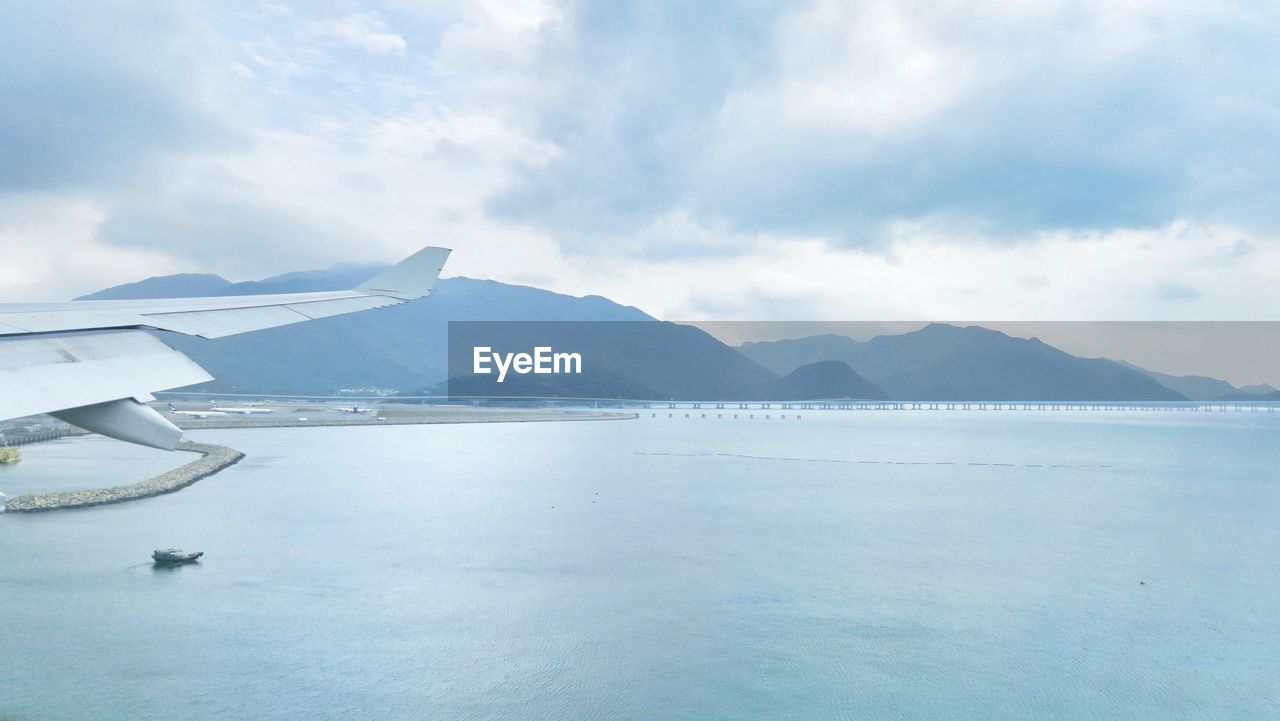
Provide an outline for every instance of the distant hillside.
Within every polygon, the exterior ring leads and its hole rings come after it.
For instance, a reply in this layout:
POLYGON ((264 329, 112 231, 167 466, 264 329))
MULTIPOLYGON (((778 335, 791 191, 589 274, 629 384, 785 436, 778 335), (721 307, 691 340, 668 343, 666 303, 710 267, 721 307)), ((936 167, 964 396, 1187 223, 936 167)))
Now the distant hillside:
MULTIPOLYGON (((599 296, 574 297, 534 288, 460 277, 440 279, 430 298, 374 312, 335 317, 211 341, 168 333, 159 334, 165 341, 187 354, 211 372, 217 380, 197 387, 200 391, 293 394, 329 394, 343 388, 421 389, 446 377, 446 332, 448 320, 653 320, 637 308, 619 305, 599 296)), ((233 284, 216 276, 188 275, 153 278, 105 290, 84 298, 117 299, 248 294, 270 292, 302 292, 350 288, 380 271, 380 267, 349 268, 293 273, 259 281, 233 284)))
POLYGON ((782 378, 773 397, 786 400, 810 400, 844 398, 883 400, 888 397, 883 390, 854 371, 847 363, 837 360, 827 360, 800 366, 782 378))
POLYGON ((1148 370, 1124 361, 1116 361, 1126 367, 1146 375, 1167 388, 1177 391, 1190 400, 1197 401, 1211 401, 1220 399, 1241 392, 1236 387, 1225 381, 1211 377, 1194 375, 1176 376, 1148 370))
MULTIPOLYGON (((501 388, 487 387, 492 379, 455 379, 454 394, 723 399, 891 398, 901 400, 1106 400, 1163 401, 1233 397, 1242 391, 1214 378, 1166 376, 1109 360, 1078 358, 1035 339, 1021 339, 984 328, 934 324, 910 333, 880 336, 864 342, 834 335, 747 344, 734 350, 697 328, 658 321, 637 309, 597 296, 574 297, 529 287, 458 277, 439 280, 435 292, 425 300, 373 312, 337 317, 211 341, 165 333, 159 335, 208 369, 218 379, 197 388, 204 391, 267 394, 331 394, 343 389, 433 390, 447 377, 448 321, 560 321, 553 338, 532 327, 514 331, 507 340, 523 351, 549 341, 593 359, 590 377, 548 376, 511 377, 501 388)), ((382 269, 370 266, 290 273, 254 282, 232 283, 218 276, 193 274, 153 278, 104 290, 85 299, 117 299, 316 291, 351 288, 382 269)), ((1251 401, 1274 397, 1243 394, 1251 401)))
MULTIPOLYGON (((512 395, 673 399, 783 399, 795 391, 810 397, 878 397, 879 390, 850 371, 798 376, 788 382, 697 328, 657 321, 641 311, 598 296, 573 297, 534 288, 458 277, 440 280, 430 298, 373 312, 331 318, 210 341, 161 332, 161 337, 208 369, 217 380, 197 387, 200 391, 266 394, 330 394, 342 389, 388 389, 435 395, 445 393, 449 321, 548 321, 552 323, 504 323, 503 341, 516 351, 527 351, 538 343, 573 350, 589 358, 592 372, 581 376, 511 376, 500 386, 485 378, 454 379, 454 395, 512 395)), ((351 288, 379 271, 379 267, 350 267, 291 273, 258 281, 234 284, 215 276, 174 276, 154 278, 109 289, 92 297, 116 299, 297 292, 351 288)), ((454 348, 468 354, 472 346, 462 340, 454 348)))
POLYGON ((1185 396, 1164 386, 1146 375, 1110 360, 1078 358, 1035 339, 1021 339, 977 326, 961 327, 935 323, 910 333, 875 337, 865 342, 831 334, 794 340, 744 343, 740 348, 744 354, 774 371, 786 373, 798 367, 823 360, 841 360, 897 400, 1105 400, 1162 401, 1186 400, 1185 396))
POLYGON ((698 328, 664 322, 550 322, 527 324, 492 323, 457 326, 450 329, 451 368, 455 372, 447 386, 436 386, 429 395, 476 396, 539 396, 668 400, 769 400, 784 401, 841 398, 884 398, 883 392, 838 360, 801 367, 784 378, 755 363, 698 328), (580 353, 584 363, 580 374, 519 375, 511 372, 501 382, 495 374, 474 375, 472 349, 485 346, 500 354, 526 352, 538 345, 580 353))
POLYGON ((169 276, 153 277, 139 281, 109 288, 77 298, 75 300, 123 300, 147 298, 198 297, 219 295, 233 283, 219 276, 210 274, 178 274, 169 276))
POLYGON ((1256 393, 1238 392, 1224 396, 1214 400, 1231 401, 1258 402, 1280 402, 1280 391, 1274 391, 1270 393, 1256 393))
POLYGON ((782 379, 700 329, 675 323, 650 321, 646 322, 566 322, 470 324, 454 327, 450 333, 451 370, 454 376, 449 383, 450 395, 499 395, 512 396, 545 395, 572 397, 620 397, 669 400, 767 399, 777 392, 782 379), (509 375, 500 383, 496 375, 472 376, 472 348, 485 345, 500 353, 528 352, 537 345, 580 353, 583 359, 582 374, 546 375, 509 375))
POLYGON ((1210 377, 1193 375, 1176 376, 1148 370, 1124 361, 1117 361, 1127 367, 1147 375, 1166 387, 1177 391, 1193 401, 1257 401, 1280 400, 1280 391, 1267 384, 1259 384, 1244 386, 1238 388, 1226 381, 1210 377))

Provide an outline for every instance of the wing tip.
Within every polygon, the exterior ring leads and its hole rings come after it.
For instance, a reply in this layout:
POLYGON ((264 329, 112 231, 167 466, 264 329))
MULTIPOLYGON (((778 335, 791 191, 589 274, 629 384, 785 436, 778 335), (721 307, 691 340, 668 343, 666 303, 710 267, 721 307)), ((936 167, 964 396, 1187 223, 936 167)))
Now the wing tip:
POLYGON ((428 245, 358 286, 354 290, 373 294, 390 296, 403 300, 411 300, 425 296, 430 293, 439 275, 453 249, 428 245))

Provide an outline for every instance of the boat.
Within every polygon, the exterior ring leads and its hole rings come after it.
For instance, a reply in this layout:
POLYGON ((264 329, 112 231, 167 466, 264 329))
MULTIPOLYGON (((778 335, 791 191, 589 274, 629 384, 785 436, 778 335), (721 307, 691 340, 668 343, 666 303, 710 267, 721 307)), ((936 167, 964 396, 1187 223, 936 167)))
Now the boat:
POLYGON ((155 563, 159 564, 166 563, 183 563, 194 562, 204 555, 203 551, 186 552, 180 549, 174 549, 162 549, 153 551, 152 557, 155 563))

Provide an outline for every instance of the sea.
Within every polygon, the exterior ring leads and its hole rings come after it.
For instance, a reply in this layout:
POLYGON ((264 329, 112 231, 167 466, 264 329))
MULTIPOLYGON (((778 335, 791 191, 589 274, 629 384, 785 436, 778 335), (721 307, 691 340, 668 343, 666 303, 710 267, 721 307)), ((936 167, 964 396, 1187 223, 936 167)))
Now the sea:
MULTIPOLYGON (((194 440, 227 444, 248 454, 240 464, 172 495, 112 506, 38 514, 0 513, 0 718, 4 721, 294 719, 622 720, 813 719, 903 720, 1280 719, 1280 413, 1139 411, 803 411, 661 411, 625 421, 195 431, 194 440), (148 561, 153 548, 205 550, 199 564, 159 569, 148 561)), ((23 463, 0 468, 0 490, 9 493, 132 483, 190 458, 92 437, 25 447, 23 463)))

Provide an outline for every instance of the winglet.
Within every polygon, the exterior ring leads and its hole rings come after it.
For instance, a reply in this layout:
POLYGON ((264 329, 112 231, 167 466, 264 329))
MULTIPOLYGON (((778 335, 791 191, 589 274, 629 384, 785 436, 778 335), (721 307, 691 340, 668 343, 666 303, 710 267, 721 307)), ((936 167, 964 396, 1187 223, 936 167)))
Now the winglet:
POLYGON ((372 294, 389 296, 402 300, 410 300, 426 296, 430 291, 452 250, 436 247, 426 247, 358 286, 354 290, 372 294))

